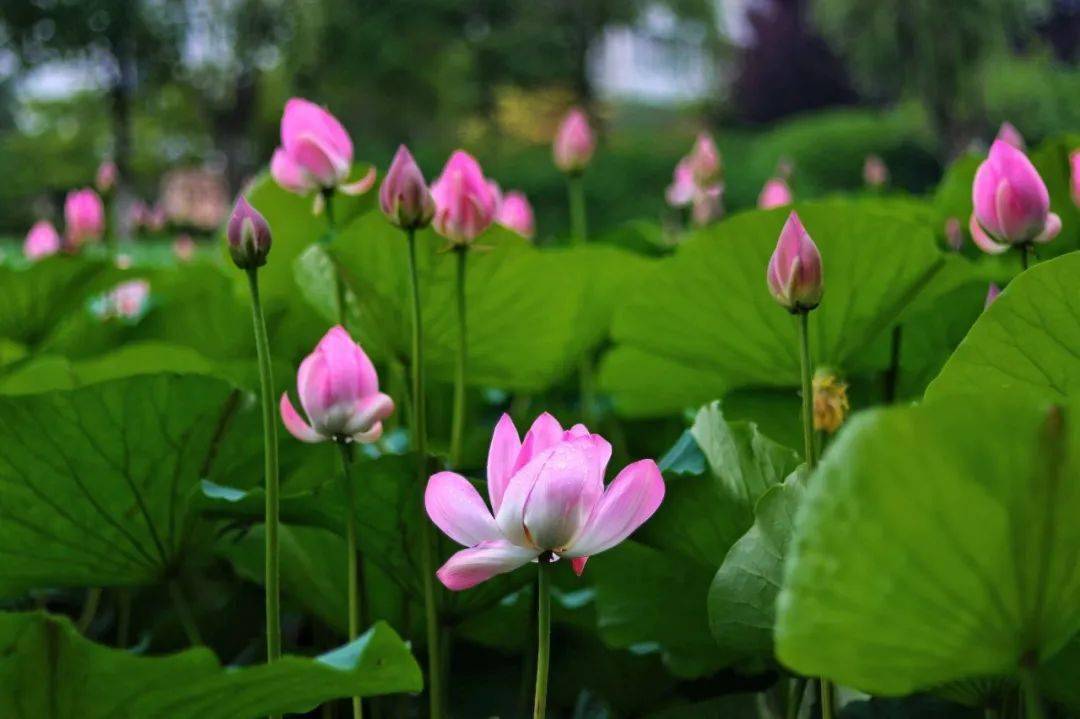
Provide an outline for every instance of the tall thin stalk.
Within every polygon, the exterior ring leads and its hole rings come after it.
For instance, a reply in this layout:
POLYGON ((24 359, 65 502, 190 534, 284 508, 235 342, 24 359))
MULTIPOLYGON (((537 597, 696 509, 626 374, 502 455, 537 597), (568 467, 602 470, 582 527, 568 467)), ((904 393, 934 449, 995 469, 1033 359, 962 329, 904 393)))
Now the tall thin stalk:
MULTIPOLYGON (((352 454, 352 445, 343 439, 338 441, 341 455, 343 484, 346 501, 346 554, 348 593, 348 635, 350 642, 360 636, 360 604, 361 600, 359 580, 359 567, 357 553, 357 526, 355 488, 351 477, 352 454)), ((361 697, 352 697, 353 719, 361 719, 362 713, 361 697)))
POLYGON ((809 469, 813 469, 816 463, 813 431, 813 393, 811 375, 811 360, 809 342, 809 331, 808 324, 809 312, 801 310, 798 314, 798 338, 800 349, 801 381, 802 393, 802 420, 804 443, 804 457, 809 469))
MULTIPOLYGON (((567 182, 571 229, 571 235, 575 245, 584 245, 587 240, 587 216, 582 176, 577 174, 567 176, 567 182)), ((595 386, 593 359, 589 350, 585 349, 582 353, 579 362, 579 390, 582 420, 587 426, 594 420, 595 386)))
POLYGON ((264 440, 265 508, 265 597, 267 660, 269 664, 281 657, 279 528, 279 488, 277 432, 274 401, 274 390, 268 336, 260 297, 257 268, 246 269, 252 301, 253 324, 260 378, 260 394, 264 440))
POLYGON ((537 604, 537 620, 538 633, 536 683, 533 715, 533 719, 544 719, 546 715, 547 692, 549 672, 550 652, 550 627, 551 623, 550 604, 550 576, 553 566, 546 554, 540 557, 538 563, 537 604))
POLYGON ((1037 685, 1037 680, 1033 670, 1027 666, 1023 666, 1020 672, 1020 684, 1024 702, 1025 711, 1024 713, 1025 719, 1044 719, 1045 714, 1043 708, 1037 685))
POLYGON ((467 320, 466 315, 466 288, 467 246, 459 246, 455 248, 456 260, 456 308, 459 340, 456 359, 450 453, 450 466, 455 469, 460 469, 462 461, 463 441, 466 407, 467 320))
MULTIPOLYGON (((424 388, 422 320, 422 310, 417 259, 415 229, 407 229, 410 278, 412 294, 412 348, 411 369, 415 452, 417 456, 417 481, 421 486, 426 482, 427 462, 426 408, 424 388)), ((443 715, 442 700, 443 696, 441 664, 439 647, 440 635, 434 568, 435 536, 422 505, 419 509, 422 519, 421 558, 423 581, 428 662, 428 688, 431 719, 440 719, 443 715)))
POLYGON ((184 595, 178 580, 174 578, 168 581, 168 587, 178 619, 189 643, 194 646, 203 645, 203 641, 192 611, 184 595))
POLYGON ((100 601, 102 591, 100 587, 94 587, 87 590, 85 601, 79 618, 77 622, 77 629, 80 634, 85 634, 95 618, 100 601))

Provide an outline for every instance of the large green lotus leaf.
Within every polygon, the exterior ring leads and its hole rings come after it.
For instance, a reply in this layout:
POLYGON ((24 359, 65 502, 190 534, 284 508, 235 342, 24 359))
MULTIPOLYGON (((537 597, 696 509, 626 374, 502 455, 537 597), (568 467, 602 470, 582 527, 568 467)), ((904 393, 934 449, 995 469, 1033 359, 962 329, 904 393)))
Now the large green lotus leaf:
POLYGON ((955 393, 1001 392, 1052 401, 1061 401, 1080 394, 1080 281, 1080 253, 1071 253, 1035 266, 1018 276, 980 317, 926 392, 927 399, 955 393))
POLYGON ((708 467, 695 474, 687 465, 677 470, 676 459, 690 453, 682 439, 665 459, 666 497, 659 510, 636 535, 637 541, 590 560, 587 570, 596 582, 598 621, 604 641, 621 648, 648 646, 661 652, 665 662, 677 675, 691 677, 706 675, 728 663, 710 636, 706 600, 712 578, 731 546, 752 525, 754 503, 793 471, 800 463, 797 454, 763 436, 752 423, 726 423, 717 402, 701 409, 690 432, 693 443, 698 446, 708 467))
POLYGON ((76 390, 0 398, 0 434, 5 440, 0 460, 0 551, 5 569, 0 575, 0 592, 12 592, 40 586, 128 586, 155 582, 176 566, 192 537, 188 508, 189 495, 201 475, 207 472, 226 420, 237 404, 230 386, 218 380, 196 376, 154 375, 96 384, 76 390))
POLYGON ((0 266, 0 337, 31 347, 36 347, 44 343, 70 313, 81 307, 91 294, 119 276, 120 272, 103 260, 64 256, 54 256, 26 266, 0 266))
MULTIPOLYGON (((789 210, 743 212, 681 244, 674 256, 660 261, 643 279, 641 287, 619 306, 611 331, 617 344, 604 366, 601 379, 623 411, 634 414, 664 414, 723 395, 723 391, 748 386, 798 386, 797 319, 779 307, 768 292, 764 273, 789 210)), ((894 204, 871 200, 849 201, 835 200, 797 206, 801 218, 823 253, 825 293, 821 306, 810 315, 811 343, 815 363, 832 365, 847 374, 886 366, 888 354, 866 352, 941 267, 942 258, 925 223, 909 219, 894 204)))
POLYGON ((142 657, 127 651, 98 645, 82 637, 68 619, 41 614, 0 614, 0 715, 14 719, 142 719, 153 717, 176 719, 250 719, 276 713, 309 711, 323 702, 336 698, 420 691, 423 683, 419 669, 407 646, 387 624, 379 623, 349 644, 314 658, 287 656, 275 663, 242 668, 223 667, 210 650, 201 647, 162 657, 142 657))
POLYGON ((779 660, 799 673, 825 677, 873 693, 896 695, 968 678, 1016 675, 1022 663, 1046 663, 1080 628, 1080 480, 1080 414, 1075 404, 1064 409, 985 393, 910 407, 868 411, 853 418, 827 451, 819 468, 809 477, 806 497, 798 515, 777 608, 776 646, 779 660))
POLYGON ((785 483, 771 487, 756 503, 754 525, 732 546, 712 581, 708 595, 708 612, 712 633, 723 655, 731 663, 738 663, 759 668, 772 664, 774 655, 773 638, 776 598, 780 590, 783 573, 783 564, 793 532, 794 518, 804 492, 804 483, 800 475, 792 475, 785 483))

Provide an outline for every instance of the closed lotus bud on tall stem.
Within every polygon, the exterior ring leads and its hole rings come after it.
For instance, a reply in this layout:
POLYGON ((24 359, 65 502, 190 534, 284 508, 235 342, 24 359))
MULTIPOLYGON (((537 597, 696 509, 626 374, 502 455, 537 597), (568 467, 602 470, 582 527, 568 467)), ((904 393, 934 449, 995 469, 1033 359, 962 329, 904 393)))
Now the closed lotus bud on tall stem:
POLYGON ((564 173, 573 175, 582 173, 588 165, 595 149, 595 139, 585 112, 576 106, 568 112, 561 122, 553 143, 553 155, 556 166, 564 173))
POLYGON ((241 269, 250 270, 263 266, 266 262, 271 244, 271 231, 265 219, 242 195, 237 200, 227 226, 226 234, 230 255, 235 265, 241 269))
POLYGON ((767 282, 770 292, 779 304, 794 313, 806 312, 813 309, 820 303, 823 292, 823 278, 821 257, 817 247, 803 225, 796 212, 791 212, 783 227, 775 250, 768 265, 767 282))
POLYGON ((396 226, 406 229, 420 229, 430 224, 435 212, 435 202, 419 167, 405 145, 400 145, 388 170, 379 192, 380 208, 385 216, 396 226))

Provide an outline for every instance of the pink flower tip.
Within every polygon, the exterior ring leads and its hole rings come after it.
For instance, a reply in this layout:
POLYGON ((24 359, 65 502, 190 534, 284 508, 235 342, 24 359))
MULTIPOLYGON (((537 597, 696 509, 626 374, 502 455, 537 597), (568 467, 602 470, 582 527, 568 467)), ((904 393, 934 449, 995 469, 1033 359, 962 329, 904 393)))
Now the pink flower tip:
POLYGON ((480 164, 469 153, 458 149, 449 158, 440 175, 432 184, 431 193, 435 206, 435 212, 432 225, 436 231, 456 246, 468 246, 493 223, 496 217, 499 201, 497 188, 484 175, 480 164))
POLYGON ((759 195, 757 205, 759 209, 769 209, 786 206, 792 204, 793 200, 793 194, 787 182, 782 177, 773 177, 766 181, 759 195))
POLYGON ((532 207, 524 193, 517 191, 511 191, 501 198, 497 218, 498 223, 527 239, 532 239, 535 234, 535 220, 532 207))
POLYGON ((237 200, 227 225, 226 234, 230 255, 237 268, 248 270, 260 267, 266 263, 272 240, 270 228, 264 217, 241 195, 237 200))
POLYGON ((23 245, 24 256, 31 261, 36 261, 55 254, 61 250, 62 242, 59 234, 50 221, 40 220, 33 225, 27 235, 23 245))
POLYGON ((1026 144, 1022 135, 1016 127, 1006 120, 1001 125, 995 139, 1000 140, 1023 152, 1026 150, 1026 144))
POLYGON ((803 225, 794 210, 789 216, 780 234, 776 248, 770 260, 767 271, 767 286, 778 303, 793 313, 804 312, 814 309, 820 303, 823 293, 823 273, 821 256, 817 247, 803 225))
POLYGON ((574 175, 582 173, 590 162, 595 149, 595 139, 586 114, 581 108, 574 107, 563 117, 553 142, 553 158, 558 169, 567 174, 574 175))
POLYGON ((407 229, 418 229, 429 225, 435 213, 435 202, 418 165, 405 145, 400 145, 380 188, 379 194, 380 208, 393 225, 407 229))

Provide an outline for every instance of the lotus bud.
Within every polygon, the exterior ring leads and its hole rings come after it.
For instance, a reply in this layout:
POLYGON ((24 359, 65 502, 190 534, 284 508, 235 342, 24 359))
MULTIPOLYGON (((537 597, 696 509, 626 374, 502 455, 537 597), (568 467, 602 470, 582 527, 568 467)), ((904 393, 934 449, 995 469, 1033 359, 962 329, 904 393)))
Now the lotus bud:
POLYGON ((1069 158, 1070 168, 1070 184, 1072 200, 1077 207, 1080 207, 1080 149, 1072 151, 1069 158))
POLYGON ((535 222, 533 210, 526 196, 521 191, 510 191, 503 197, 499 207, 497 218, 498 223, 527 239, 531 239, 535 233, 535 222))
POLYGON ((759 209, 770 209, 790 205, 793 201, 793 196, 790 188, 785 180, 779 177, 775 177, 768 180, 763 187, 758 199, 757 205, 759 209))
POLYGON ((1024 138, 1014 125, 1007 121, 1002 123, 995 139, 1003 141, 1022 152, 1026 150, 1026 144, 1024 138))
POLYGON ((69 192, 66 197, 64 210, 67 240, 72 249, 79 248, 86 240, 96 240, 103 234, 105 221, 104 208, 101 198, 93 189, 85 188, 80 190, 69 192))
POLYGON ((889 172, 886 165, 880 156, 872 154, 866 157, 863 168, 863 178, 866 185, 871 188, 876 189, 883 187, 888 182, 889 176, 889 172))
POLYGON ((795 212, 791 212, 780 234, 776 248, 769 263, 767 273, 767 283, 771 293, 778 303, 793 313, 805 312, 814 309, 820 303, 823 292, 823 273, 820 253, 795 212))
POLYGON ((433 228, 454 246, 466 246, 487 229, 494 220, 498 209, 497 191, 484 175, 478 162, 466 152, 458 150, 451 155, 438 179, 433 182, 431 192, 435 205, 433 228))
POLYGON ((572 108, 563 119, 557 132, 553 145, 554 162, 561 171, 570 175, 576 175, 582 173, 589 163, 595 149, 595 139, 585 113, 579 108, 572 108))
POLYGON ((118 169, 115 163, 107 160, 101 163, 97 170, 95 178, 95 186, 99 193, 106 194, 110 192, 114 187, 118 178, 118 169))
POLYGON ((952 250, 958 252, 962 249, 964 241, 962 222, 957 217, 949 217, 946 221, 944 227, 944 231, 948 247, 952 250))
POLYGON ((813 425, 815 430, 824 431, 830 434, 835 433, 844 421, 850 409, 847 393, 847 384, 841 381, 833 370, 821 368, 815 372, 812 382, 813 396, 813 425))
POLYGON ((350 137, 338 119, 321 106, 301 98, 292 98, 286 102, 280 126, 281 144, 272 155, 270 171, 275 182, 285 190, 297 194, 306 195, 315 191, 330 192, 336 189, 347 195, 359 195, 370 189, 375 184, 376 174, 374 168, 355 182, 348 182, 352 164, 354 148, 350 137))
POLYGON ((226 233, 230 254, 238 269, 251 270, 265 265, 271 245, 271 233, 270 228, 264 217, 242 196, 238 198, 228 223, 226 233))
POLYGON ((400 145, 379 191, 380 208, 391 223, 404 229, 420 229, 430 224, 435 212, 435 203, 421 171, 410 152, 404 145, 400 145))
POLYGON ((40 220, 32 226, 25 239, 23 247, 24 256, 31 261, 39 260, 59 252, 62 245, 61 238, 52 223, 46 220, 40 220))
POLYGON ((1046 186, 1036 169, 1024 153, 1002 140, 996 140, 992 146, 988 158, 979 166, 974 179, 972 191, 974 211, 969 226, 973 240, 978 247, 989 254, 1000 254, 1013 245, 1050 242, 1061 230, 1061 219, 1054 213, 1049 212, 1049 194, 1046 186))
POLYGON ((708 186, 714 183, 720 178, 722 166, 720 153, 711 135, 706 132, 700 132, 697 137, 689 158, 690 164, 696 184, 700 186, 708 186))
POLYGON ((984 310, 990 306, 998 297, 1001 291, 1000 287, 994 283, 990 283, 984 304, 984 310))

